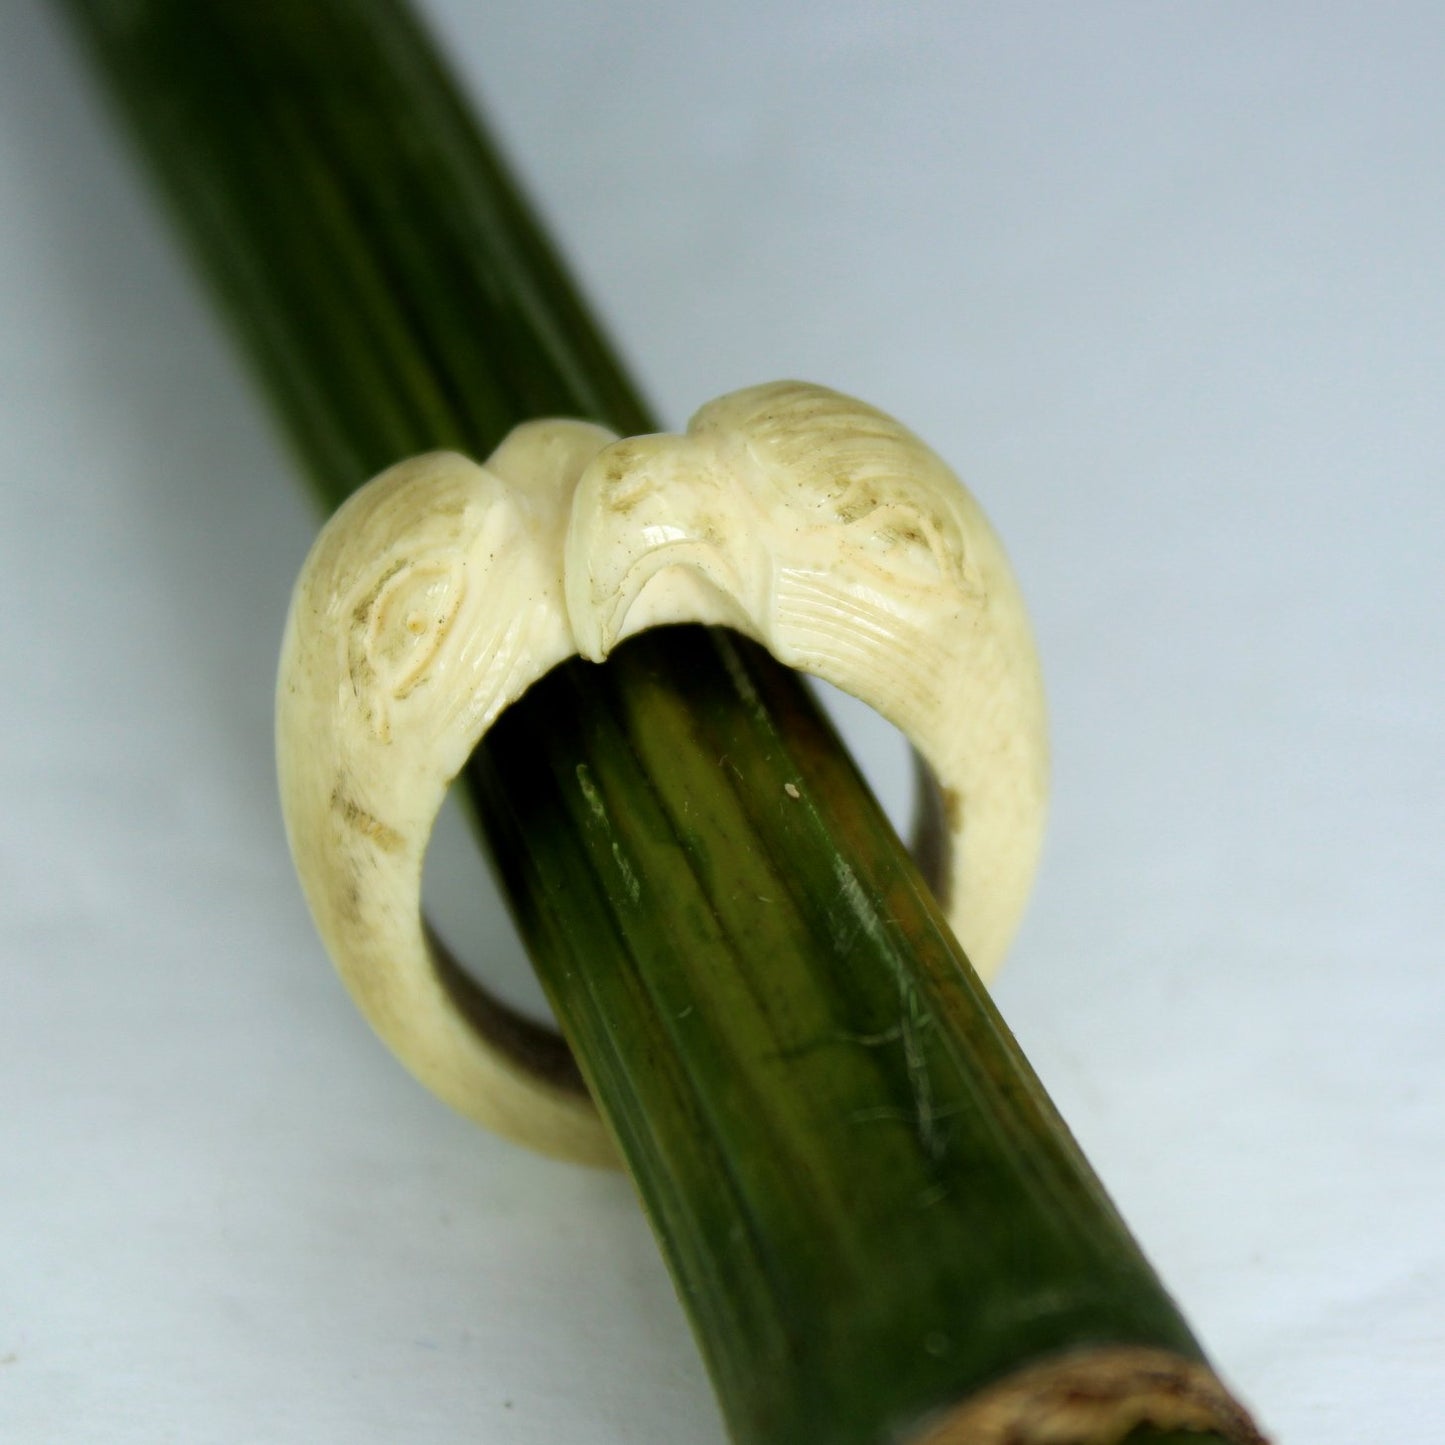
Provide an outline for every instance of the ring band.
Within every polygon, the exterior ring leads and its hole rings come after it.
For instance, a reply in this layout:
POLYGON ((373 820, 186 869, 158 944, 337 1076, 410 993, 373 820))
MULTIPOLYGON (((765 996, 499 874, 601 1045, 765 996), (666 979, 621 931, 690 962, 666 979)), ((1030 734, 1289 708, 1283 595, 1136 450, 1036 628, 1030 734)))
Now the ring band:
POLYGON ((861 698, 908 737, 937 784, 916 845, 960 943, 982 977, 994 973, 1022 914, 1042 838, 1047 770, 1043 695, 1027 617, 1002 549, 978 506, 941 460, 892 418, 822 387, 785 381, 733 393, 703 407, 685 434, 622 438, 590 423, 551 419, 518 426, 483 466, 452 453, 432 453, 391 467, 353 495, 323 528, 296 582, 283 645, 277 696, 277 770, 290 848, 320 935, 356 1002, 378 1033, 427 1087, 476 1121, 552 1155, 593 1163, 611 1162, 615 1151, 562 1041, 495 1002, 436 945, 421 916, 424 850, 448 788, 493 720, 545 673, 574 654, 600 661, 623 639, 652 626, 690 622, 725 624, 757 640, 782 662, 861 698))

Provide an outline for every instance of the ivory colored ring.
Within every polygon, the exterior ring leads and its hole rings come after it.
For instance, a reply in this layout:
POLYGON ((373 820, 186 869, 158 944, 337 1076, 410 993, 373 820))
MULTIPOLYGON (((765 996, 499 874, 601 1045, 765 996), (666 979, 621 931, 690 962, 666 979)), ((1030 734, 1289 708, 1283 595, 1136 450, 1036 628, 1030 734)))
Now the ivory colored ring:
POLYGON ((433 453, 391 467, 352 496, 322 529, 295 587, 282 653, 276 711, 281 801, 294 860, 320 934, 357 1004, 383 1039, 427 1087, 476 1121, 552 1155, 598 1164, 614 1159, 613 1146, 560 1038, 513 1015, 464 974, 428 933, 419 904, 424 851, 447 789, 495 717, 554 666, 576 653, 600 662, 624 638, 657 624, 724 623, 757 640, 785 664, 821 678, 869 704, 907 736, 938 785, 918 843, 953 929, 983 977, 995 972, 1023 911, 1042 837, 1047 773, 1044 705, 1031 631, 1004 552, 978 506, 941 460, 894 419, 822 387, 784 381, 731 394, 699 410, 686 433, 621 439, 590 423, 550 419, 517 427, 483 466, 451 453, 433 453))

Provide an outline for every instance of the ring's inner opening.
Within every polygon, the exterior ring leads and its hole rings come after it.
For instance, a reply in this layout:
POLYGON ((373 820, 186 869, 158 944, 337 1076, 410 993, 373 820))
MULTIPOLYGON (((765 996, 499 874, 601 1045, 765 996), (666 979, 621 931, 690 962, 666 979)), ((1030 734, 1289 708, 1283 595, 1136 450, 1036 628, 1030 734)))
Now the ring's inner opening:
POLYGON ((489 994, 524 1017, 554 1027, 554 1016, 519 938, 496 881, 468 819, 461 782, 454 783, 437 819, 423 864, 422 907, 428 923, 467 974, 483 985, 489 994))
POLYGON ((865 702, 816 678, 807 679, 891 824, 909 849, 922 874, 945 908, 952 833, 958 819, 949 816, 949 805, 933 771, 913 749, 902 732, 865 702))
MULTIPOLYGON (((525 1066, 558 1081, 575 1070, 542 987, 523 948, 491 868, 477 842, 461 782, 450 788, 432 834, 423 867, 422 896, 424 918, 437 946, 442 980, 475 1027, 525 1066)), ((925 877, 937 891, 945 867, 948 829, 937 783, 898 729, 861 700, 815 678, 807 679, 898 835, 908 842, 925 877)))
POLYGON ((896 832, 906 841, 911 840, 915 814, 915 769, 912 751, 903 734, 868 704, 816 678, 807 679, 896 832))

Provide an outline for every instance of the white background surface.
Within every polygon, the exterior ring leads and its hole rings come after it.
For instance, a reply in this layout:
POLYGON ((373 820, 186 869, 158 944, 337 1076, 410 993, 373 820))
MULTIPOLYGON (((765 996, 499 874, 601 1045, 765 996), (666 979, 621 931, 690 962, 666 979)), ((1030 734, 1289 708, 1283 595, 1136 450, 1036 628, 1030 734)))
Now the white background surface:
MULTIPOLYGON (((1054 713, 1057 806, 1037 898, 998 998, 1087 1150, 1223 1368, 1288 1445, 1445 1437, 1445 1009, 1442 778, 1445 305, 1445 11, 1432 4, 598 6, 453 0, 430 6, 666 418, 736 385, 788 374, 829 382, 898 413, 962 470, 1006 536, 1036 616, 1054 713)), ((314 523, 282 450, 52 19, 36 0, 0 6, 0 658, 8 690, 0 768, 0 1440, 78 1442, 718 1445, 722 1429, 678 1306, 626 1184, 532 1158, 453 1119, 387 1060, 333 982, 290 876, 270 777, 269 690, 286 593, 314 523)), ((524 972, 504 919, 483 906, 474 927, 503 972, 524 972)))

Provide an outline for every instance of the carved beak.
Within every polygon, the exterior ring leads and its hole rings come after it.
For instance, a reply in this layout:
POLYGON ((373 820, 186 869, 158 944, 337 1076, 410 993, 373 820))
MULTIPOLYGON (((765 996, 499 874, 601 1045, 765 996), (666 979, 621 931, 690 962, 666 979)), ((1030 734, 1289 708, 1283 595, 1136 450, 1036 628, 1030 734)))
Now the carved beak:
POLYGON ((575 493, 566 544, 564 571, 569 618, 580 654, 595 661, 603 659, 622 638, 681 615, 700 622, 728 625, 751 634, 767 587, 767 563, 749 494, 740 482, 715 464, 712 449, 675 436, 646 436, 621 440, 598 454, 584 472, 575 493))

